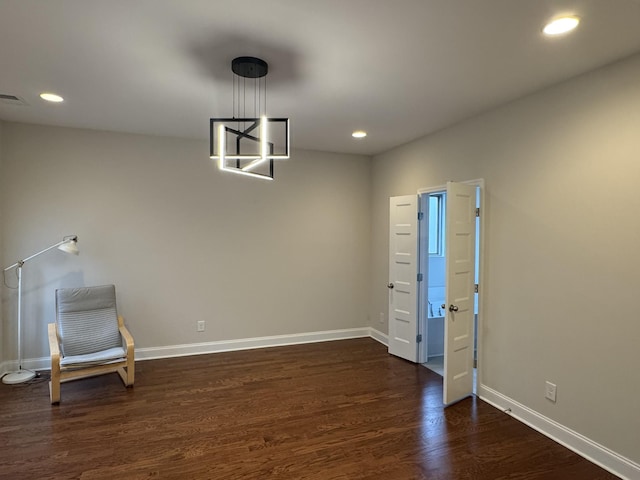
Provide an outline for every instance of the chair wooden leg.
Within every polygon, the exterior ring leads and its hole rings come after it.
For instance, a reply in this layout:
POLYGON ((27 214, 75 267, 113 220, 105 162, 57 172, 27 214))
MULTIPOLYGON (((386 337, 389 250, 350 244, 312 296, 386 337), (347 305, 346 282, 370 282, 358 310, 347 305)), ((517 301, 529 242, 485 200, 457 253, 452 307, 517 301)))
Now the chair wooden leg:
POLYGON ((61 394, 60 389, 60 370, 59 365, 52 365, 51 374, 51 380, 49 383, 50 396, 51 404, 55 404, 60 403, 61 394))
POLYGON ((133 386, 135 377, 135 351, 133 338, 124 324, 124 320, 122 316, 118 316, 118 321, 119 329, 123 339, 123 345, 126 349, 127 354, 126 357, 127 360, 126 367, 122 367, 117 370, 122 380, 127 387, 133 386))
POLYGON ((133 352, 130 353, 132 354, 128 356, 127 363, 127 374, 128 382, 127 386, 131 387, 134 383, 135 377, 135 362, 133 352))
POLYGON ((60 385, 61 384, 60 377, 60 370, 59 355, 52 355, 51 362, 51 379, 49 383, 50 397, 51 404, 55 404, 60 403, 61 394, 60 385))
POLYGON ((124 385, 128 387, 128 384, 127 373, 124 367, 121 367, 117 369, 117 372, 124 384, 124 385))
POLYGON ((48 336, 51 358, 51 381, 49 382, 50 398, 52 404, 60 403, 60 352, 58 342, 56 323, 52 323, 48 325, 48 336))
POLYGON ((132 387, 134 383, 135 365, 133 360, 127 360, 127 366, 118 368, 117 372, 122 380, 126 387, 132 387))

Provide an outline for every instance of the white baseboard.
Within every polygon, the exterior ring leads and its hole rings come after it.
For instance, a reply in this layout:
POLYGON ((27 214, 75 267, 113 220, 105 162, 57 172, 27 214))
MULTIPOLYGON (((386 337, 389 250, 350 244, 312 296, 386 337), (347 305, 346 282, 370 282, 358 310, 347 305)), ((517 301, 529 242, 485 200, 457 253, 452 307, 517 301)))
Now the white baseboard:
MULTIPOLYGON (((22 360, 22 367, 25 369, 34 371, 39 370, 50 370, 51 365, 50 362, 50 357, 40 357, 42 358, 26 359, 22 360)), ((18 363, 17 359, 12 361, 5 361, 0 364, 0 377, 1 377, 8 373, 14 372, 18 370, 18 363)))
MULTIPOLYGON (((369 327, 325 331, 251 338, 208 342, 191 344, 173 345, 154 347, 135 348, 135 361, 225 352, 252 349, 320 342, 340 340, 355 338, 372 337, 379 341, 371 332, 369 327)), ((50 370, 50 357, 23 359, 22 365, 24 369, 35 370, 50 370)), ((18 369, 18 361, 14 360, 0 363, 0 377, 18 369)), ((385 335, 376 331, 378 335, 385 335)))
POLYGON ((369 328, 370 331, 369 336, 380 343, 388 347, 388 335, 381 332, 372 327, 369 328))
POLYGON ((510 398, 484 385, 480 385, 478 389, 477 394, 481 399, 501 410, 513 417, 604 469, 626 480, 640 479, 640 465, 614 452, 586 437, 525 406, 510 398))
POLYGON ((259 337, 242 339, 207 342, 203 343, 140 348, 135 351, 136 360, 144 360, 225 352, 252 349, 320 342, 340 340, 355 338, 370 337, 370 327, 357 328, 283 335, 259 337))

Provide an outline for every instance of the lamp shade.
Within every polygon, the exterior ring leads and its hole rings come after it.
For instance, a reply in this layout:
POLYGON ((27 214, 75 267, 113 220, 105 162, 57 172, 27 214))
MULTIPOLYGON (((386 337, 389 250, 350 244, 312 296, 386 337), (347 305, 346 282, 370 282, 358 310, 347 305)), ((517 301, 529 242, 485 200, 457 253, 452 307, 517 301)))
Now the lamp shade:
POLYGON ((70 239, 69 241, 58 246, 58 249, 67 253, 77 255, 79 254, 79 250, 77 246, 77 239, 73 238, 75 239, 70 239))

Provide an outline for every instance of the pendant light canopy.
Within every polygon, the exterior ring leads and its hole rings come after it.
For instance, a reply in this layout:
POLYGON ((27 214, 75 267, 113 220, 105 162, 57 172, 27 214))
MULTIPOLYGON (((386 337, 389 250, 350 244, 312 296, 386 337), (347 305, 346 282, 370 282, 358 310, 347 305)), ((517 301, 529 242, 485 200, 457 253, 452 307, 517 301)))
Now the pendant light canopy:
POLYGON ((289 118, 269 118, 266 114, 267 97, 266 92, 266 76, 268 72, 268 65, 264 60, 253 57, 239 57, 232 60, 233 83, 233 116, 229 118, 210 118, 210 159, 217 160, 220 170, 271 180, 274 176, 274 160, 289 159, 289 118))

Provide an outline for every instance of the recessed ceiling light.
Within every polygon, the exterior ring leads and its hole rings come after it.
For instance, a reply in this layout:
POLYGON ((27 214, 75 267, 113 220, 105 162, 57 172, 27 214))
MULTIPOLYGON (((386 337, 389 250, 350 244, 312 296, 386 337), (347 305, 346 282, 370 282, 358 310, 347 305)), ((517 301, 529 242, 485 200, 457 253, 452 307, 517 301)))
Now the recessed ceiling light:
POLYGON ((363 138, 367 136, 367 133, 364 131, 358 130, 360 131, 355 131, 352 133, 352 137, 357 138, 363 138))
POLYGON ((51 102, 59 103, 64 101, 63 97, 60 96, 52 93, 42 93, 41 92, 40 97, 44 100, 51 102))
POLYGON ((580 21, 579 17, 575 16, 565 16, 553 20, 546 25, 543 30, 544 34, 551 36, 560 35, 571 31, 575 29, 578 25, 580 21))

